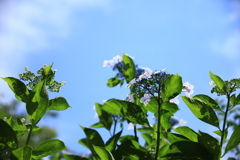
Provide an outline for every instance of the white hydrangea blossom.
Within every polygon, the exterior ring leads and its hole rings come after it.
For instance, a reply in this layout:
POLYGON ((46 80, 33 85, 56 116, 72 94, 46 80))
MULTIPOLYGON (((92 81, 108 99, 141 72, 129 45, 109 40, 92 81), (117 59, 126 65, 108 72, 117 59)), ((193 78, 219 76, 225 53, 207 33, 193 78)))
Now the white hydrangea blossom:
POLYGON ((215 85, 215 82, 214 81, 210 81, 209 84, 211 85, 215 85))
POLYGON ((108 60, 110 61, 104 60, 103 65, 103 67, 113 67, 115 63, 114 60, 108 60))
POLYGON ((136 78, 132 79, 126 86, 126 88, 128 88, 134 84, 135 82, 136 84, 136 78))
POLYGON ((28 67, 24 67, 24 70, 27 71, 28 71, 28 67))
POLYGON ((122 61, 122 57, 118 55, 114 57, 113 56, 113 60, 116 64, 117 63, 122 61))
POLYGON ((156 71, 152 74, 157 74, 163 72, 165 72, 167 69, 166 68, 158 71, 156 71))
POLYGON ((126 102, 127 101, 134 103, 134 95, 132 94, 128 94, 126 98, 126 102))
POLYGON ((184 89, 181 91, 185 92, 186 96, 190 97, 190 94, 191 96, 194 92, 193 88, 194 90, 194 86, 192 85, 187 81, 188 82, 185 82, 183 83, 184 89))
POLYGON ((140 100, 141 104, 142 103, 146 106, 150 100, 151 96, 150 94, 144 94, 144 98, 143 96, 140 100))

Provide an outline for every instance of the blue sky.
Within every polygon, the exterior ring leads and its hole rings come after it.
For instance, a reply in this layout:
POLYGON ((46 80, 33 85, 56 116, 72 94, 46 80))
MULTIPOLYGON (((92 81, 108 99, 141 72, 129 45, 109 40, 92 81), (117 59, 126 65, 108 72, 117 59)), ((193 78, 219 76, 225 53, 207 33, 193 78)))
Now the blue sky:
MULTIPOLYGON (((0 73, 0 77, 15 76, 24 71, 23 67, 28 66, 31 71, 36 71, 45 64, 54 63, 53 69, 58 69, 56 80, 67 82, 66 86, 62 87, 61 92, 57 94, 50 94, 50 98, 57 96, 64 96, 72 107, 66 111, 60 112, 57 120, 43 119, 40 124, 46 124, 55 127, 59 134, 59 138, 63 140, 68 148, 76 154, 88 151, 76 142, 85 136, 78 124, 87 127, 99 121, 93 117, 95 112, 92 108, 95 102, 100 102, 112 98, 124 99, 130 90, 123 87, 108 88, 106 84, 108 79, 116 74, 109 68, 102 68, 103 62, 123 53, 131 55, 139 66, 146 67, 156 70, 167 68, 169 73, 178 74, 183 77, 184 82, 188 81, 195 86, 193 94, 207 94, 216 97, 210 93, 211 87, 208 83, 210 80, 208 71, 211 71, 226 80, 240 77, 240 30, 239 26, 240 18, 240 2, 236 0, 214 0, 210 1, 204 0, 167 1, 130 1, 124 0, 120 1, 104 0, 67 0, 49 1, 45 0, 25 1, 8 0, 0 2, 0 73)), ((210 133, 216 129, 195 118, 184 103, 180 101, 180 111, 175 115, 185 120, 189 126, 196 131, 200 130, 210 133)), ((4 94, 4 102, 10 101, 14 96, 4 81, 0 81, 0 92, 4 94)), ((109 137, 109 133, 101 129, 99 131, 106 141, 109 137)), ((125 131, 126 134, 132 134, 132 131, 125 131)), ((21 104, 21 109, 26 108, 21 104)))

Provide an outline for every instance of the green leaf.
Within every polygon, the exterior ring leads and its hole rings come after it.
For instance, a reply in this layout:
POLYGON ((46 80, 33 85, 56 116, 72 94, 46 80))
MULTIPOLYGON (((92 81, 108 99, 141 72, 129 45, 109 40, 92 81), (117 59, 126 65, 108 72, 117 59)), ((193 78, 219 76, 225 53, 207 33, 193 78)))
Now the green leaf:
POLYGON ((92 148, 89 148, 93 151, 92 145, 104 147, 104 143, 101 136, 100 135, 96 130, 88 128, 86 128, 82 126, 80 126, 83 130, 86 136, 88 141, 86 142, 88 142, 88 146, 92 148))
POLYGON ((132 59, 128 55, 124 54, 123 54, 122 58, 124 65, 124 75, 126 79, 127 83, 128 83, 135 77, 136 73, 136 68, 134 63, 132 59))
POLYGON ((7 78, 2 78, 4 81, 8 83, 8 85, 13 92, 14 92, 15 96, 18 100, 23 102, 26 103, 28 99, 29 94, 29 90, 28 89, 23 82, 13 77, 5 77, 7 78))
POLYGON ((161 108, 170 112, 173 114, 175 114, 179 109, 177 105, 178 104, 168 102, 164 102, 161 107, 161 108))
POLYGON ((18 143, 17 139, 16 134, 12 128, 4 121, 1 118, 0 120, 0 146, 5 146, 6 148, 5 144, 6 145, 9 147, 13 149, 17 149, 18 145, 18 143))
POLYGON ((142 137, 143 137, 147 144, 151 144, 152 140, 152 136, 149 134, 145 133, 141 133, 142 137))
MULTIPOLYGON (((156 113, 158 110, 158 103, 156 99, 152 97, 151 98, 149 102, 146 106, 144 105, 143 106, 145 109, 153 113, 156 113)), ((141 103, 139 104, 143 104, 144 103, 141 103)), ((140 98, 139 101, 140 103, 140 98)))
POLYGON ((119 141, 122 143, 123 143, 130 140, 135 140, 135 136, 130 135, 126 135, 121 137, 120 137, 119 141))
POLYGON ((98 103, 95 103, 96 110, 98 114, 99 120, 100 118, 100 123, 102 123, 105 128, 110 131, 111 127, 113 122, 112 117, 110 114, 103 110, 102 109, 102 105, 98 103))
POLYGON ((116 115, 120 115, 120 111, 122 107, 121 101, 117 101, 116 99, 111 99, 109 100, 103 104, 102 109, 103 110, 104 110, 109 113, 112 114, 116 115))
POLYGON ((219 157, 215 159, 220 159, 221 152, 221 148, 219 144, 218 140, 206 133, 199 131, 198 138, 198 142, 202 144, 206 149, 217 157, 219 157))
POLYGON ((194 142, 198 142, 198 134, 190 128, 186 126, 179 126, 181 127, 177 127, 177 128, 173 130, 176 132, 180 133, 181 134, 190 140, 194 142))
POLYGON ((53 69, 51 69, 53 64, 52 64, 44 68, 43 69, 43 75, 45 79, 46 77, 46 84, 48 85, 53 83, 54 81, 54 74, 52 70, 53 69))
MULTIPOLYGON (((213 132, 221 137, 222 135, 222 131, 218 130, 216 131, 213 132)), ((224 136, 224 140, 226 140, 228 134, 228 130, 225 130, 224 136)))
POLYGON ((213 154, 212 154, 205 148, 200 144, 195 142, 187 141, 177 141, 179 142, 175 142, 170 145, 166 153, 167 154, 162 157, 171 157, 171 159, 189 159, 193 160, 197 159, 204 160, 213 160, 214 156, 213 154))
POLYGON ((79 140, 78 143, 84 146, 89 149, 92 147, 90 145, 89 147, 89 142, 87 138, 83 138, 79 140))
POLYGON ((224 87, 224 81, 218 76, 214 74, 210 71, 209 70, 210 77, 215 83, 218 88, 222 90, 224 87))
POLYGON ((6 122, 10 125, 15 132, 17 137, 19 137, 26 133, 27 131, 27 127, 23 124, 19 118, 18 117, 15 121, 11 116, 6 122))
POLYGON ((14 160, 31 160, 32 152, 32 147, 27 145, 24 146, 13 151, 12 150, 11 158, 9 159, 14 160))
POLYGON ((33 124, 37 124, 41 119, 44 115, 47 110, 48 106, 48 95, 45 84, 45 81, 42 81, 36 85, 30 94, 28 102, 26 103, 27 111, 30 117, 30 119, 33 124))
POLYGON ((85 157, 81 157, 76 155, 72 155, 64 154, 63 152, 63 158, 64 156, 65 160, 89 160, 89 159, 85 157))
POLYGON ((174 142, 183 141, 189 141, 189 139, 182 135, 174 133, 168 132, 167 133, 167 139, 171 141, 169 142, 173 142, 172 143, 174 142))
POLYGON ((107 85, 109 87, 114 87, 118 85, 118 84, 122 81, 118 79, 116 75, 115 77, 109 79, 107 85))
POLYGON ((93 145, 93 147, 95 151, 98 155, 100 158, 100 159, 105 160, 114 160, 114 158, 111 153, 112 152, 110 152, 106 149, 104 147, 96 146, 93 145))
POLYGON ((223 155, 224 155, 229 151, 235 147, 240 143, 240 135, 239 137, 240 133, 240 126, 236 126, 229 140, 225 149, 225 151, 223 155))
POLYGON ((49 105, 47 109, 48 110, 52 110, 61 111, 65 110, 70 107, 67 101, 64 97, 56 97, 56 98, 49 100, 49 105))
POLYGON ((152 127, 146 126, 142 126, 136 129, 140 132, 144 132, 150 134, 152 134, 154 131, 152 127))
MULTIPOLYGON (((161 114, 160 118, 161 116, 160 121, 162 126, 165 130, 166 132, 170 127, 171 125, 170 122, 171 115, 172 117, 173 115, 170 111, 162 109, 161 110, 161 114)), ((153 115, 156 117, 158 117, 157 114, 158 112, 155 112, 157 113, 153 115)))
POLYGON ((219 124, 218 117, 217 117, 215 112, 214 111, 209 105, 204 102, 200 100, 188 97, 182 96, 181 96, 183 100, 185 103, 196 117, 202 121, 206 122, 206 123, 210 124, 219 128, 219 124))
POLYGON ((175 75, 170 75, 172 76, 168 79, 166 81, 163 86, 163 90, 162 94, 163 102, 167 102, 172 99, 174 98, 182 92, 183 85, 182 80, 182 78, 177 74, 175 75))
POLYGON ((108 151, 112 152, 116 147, 118 141, 122 133, 122 130, 116 134, 109 139, 106 143, 105 147, 108 151))
POLYGON ((221 110, 218 104, 215 100, 208 96, 203 94, 200 94, 193 96, 193 98, 198 99, 204 102, 209 106, 214 109, 221 110))
POLYGON ((46 140, 41 143, 33 150, 32 156, 35 160, 36 159, 42 158, 47 156, 58 152, 64 149, 66 149, 66 148, 65 144, 61 141, 57 139, 49 139, 51 140, 46 140))
POLYGON ((92 128, 101 128, 105 126, 100 122, 98 122, 89 127, 92 128))

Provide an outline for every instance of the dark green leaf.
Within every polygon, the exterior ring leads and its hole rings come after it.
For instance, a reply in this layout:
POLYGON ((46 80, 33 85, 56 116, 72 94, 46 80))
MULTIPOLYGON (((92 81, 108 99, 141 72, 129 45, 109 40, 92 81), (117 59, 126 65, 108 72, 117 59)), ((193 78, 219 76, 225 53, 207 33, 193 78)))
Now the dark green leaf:
POLYGON ((190 140, 194 142, 198 142, 198 134, 190 128, 186 126, 179 126, 181 127, 177 127, 177 128, 173 130, 176 132, 180 133, 181 134, 190 140))
POLYGON ((225 149, 224 155, 229 151, 235 147, 240 143, 240 135, 239 137, 240 133, 240 126, 239 126, 235 127, 235 128, 229 140, 225 149))
POLYGON ((24 146, 13 151, 12 152, 11 156, 11 160, 31 160, 32 152, 32 147, 27 145, 24 146))
POLYGON ((168 101, 174 98, 182 92, 183 87, 182 78, 177 74, 175 75, 170 75, 172 76, 168 79, 167 79, 165 83, 164 82, 163 90, 162 94, 163 102, 170 102, 168 101))
POLYGON ((105 147, 108 151, 112 152, 116 147, 118 141, 122 133, 122 130, 116 134, 109 139, 106 143, 105 147))
MULTIPOLYGON (((170 127, 171 125, 170 122, 171 115, 172 117, 173 115, 170 111, 162 109, 161 110, 161 114, 160 118, 161 116, 160 121, 162 126, 165 130, 166 132, 170 127)), ((159 112, 157 112, 153 115, 156 117, 158 117, 157 114, 159 112)))
POLYGON ((49 105, 47 109, 48 110, 52 110, 61 111, 65 110, 70 107, 67 101, 64 97, 57 97, 54 99, 49 100, 49 105))
POLYGON ((171 140, 169 141, 173 143, 173 142, 184 141, 189 141, 189 139, 188 139, 184 136, 179 134, 167 132, 167 139, 171 140))
POLYGON ((106 111, 102 110, 102 105, 98 103, 95 103, 96 110, 98 114, 98 116, 100 119, 100 123, 102 123, 105 128, 110 131, 112 124, 113 123, 112 116, 108 113, 106 111))
POLYGON ((174 103, 166 102, 164 102, 161 107, 161 108, 170 112, 173 114, 174 114, 179 110, 178 106, 174 103))
POLYGON ((29 91, 23 82, 13 77, 5 77, 7 78, 2 78, 3 80, 7 82, 11 90, 14 92, 15 96, 18 100, 26 103, 28 99, 29 93, 29 91))
POLYGON ((221 110, 218 104, 215 100, 208 96, 203 94, 200 94, 193 96, 193 98, 198 99, 204 102, 209 106, 214 109, 221 110))
POLYGON ((122 143, 123 143, 130 140, 135 140, 135 137, 131 135, 126 135, 121 137, 120 137, 119 141, 122 143))
POLYGON ((188 97, 182 96, 182 98, 185 103, 196 117, 201 120, 207 123, 217 127, 219 128, 219 124, 218 117, 217 118, 216 114, 213 109, 204 102, 200 100, 188 97))
POLYGON ((33 150, 32 156, 35 160, 36 159, 42 158, 47 156, 58 152, 64 149, 66 149, 66 148, 65 144, 61 141, 57 139, 49 139, 51 140, 46 140, 41 143, 33 150))
POLYGON ((117 76, 114 77, 109 79, 107 85, 109 87, 114 87, 120 83, 121 82, 117 77, 117 76))
MULTIPOLYGON (((144 104, 143 106, 145 109, 153 113, 157 112, 158 110, 158 103, 155 98, 151 97, 150 101, 149 102, 146 106, 144 104)), ((143 104, 142 102, 141 104, 143 104)), ((140 103, 140 100, 139 101, 140 103)))
POLYGON ((142 136, 148 145, 149 144, 152 142, 152 136, 149 134, 145 133, 141 133, 142 136))
POLYGON ((111 152, 104 148, 105 147, 95 146, 93 144, 93 147, 96 153, 97 153, 101 160, 114 160, 114 158, 111 153, 111 152))
MULTIPOLYGON (((16 149, 18 147, 18 143, 17 139, 16 134, 12 128, 4 121, 1 118, 0 120, 0 146, 3 146, 7 147, 7 146, 13 149, 16 149)), ((0 148, 1 150, 1 147, 0 148)))
POLYGON ((89 147, 89 142, 87 138, 82 138, 84 139, 81 139, 77 142, 80 144, 84 146, 89 149, 92 147, 90 145, 89 147))
MULTIPOLYGON (((222 135, 222 131, 218 130, 216 131, 213 132, 221 137, 222 135)), ((228 130, 225 130, 224 136, 224 140, 226 140, 228 134, 228 130)))
POLYGON ((101 128, 105 126, 100 122, 98 122, 89 127, 92 128, 101 128))
POLYGON ((218 76, 214 74, 210 71, 209 70, 210 76, 210 77, 215 83, 218 88, 222 90, 224 87, 224 81, 218 76))
POLYGON ((27 132, 27 127, 22 123, 20 119, 17 118, 16 120, 11 117, 6 121, 9 125, 10 125, 15 132, 17 137, 21 136, 27 132))
POLYGON ((30 94, 28 102, 26 103, 27 111, 30 117, 31 121, 33 124, 37 124, 43 116, 47 110, 48 106, 48 95, 45 84, 45 81, 42 81, 36 85, 30 94))
POLYGON ((221 148, 219 144, 218 140, 206 133, 199 131, 198 138, 198 142, 202 144, 206 149, 217 157, 219 157, 215 159, 219 159, 221 155, 221 148))
POLYGON ((175 142, 170 145, 167 151, 165 156, 163 157, 170 157, 173 159, 189 159, 196 160, 194 159, 207 160, 213 160, 214 156, 213 154, 212 154, 200 144, 195 142, 187 141, 178 141, 180 142, 175 142))
POLYGON ((152 127, 146 126, 142 126, 137 129, 137 130, 141 132, 146 132, 144 133, 152 134, 153 132, 154 131, 152 127))
POLYGON ((136 73, 136 68, 134 63, 132 59, 128 55, 124 54, 123 53, 122 60, 123 58, 124 68, 124 75, 126 79, 127 83, 128 83, 135 77, 136 73))
POLYGON ((102 109, 109 113, 116 115, 120 115, 120 111, 122 107, 121 101, 117 101, 116 99, 111 99, 109 100, 103 104, 102 109))
POLYGON ((88 158, 82 157, 76 155, 72 155, 64 154, 63 152, 63 157, 67 160, 90 160, 88 158))

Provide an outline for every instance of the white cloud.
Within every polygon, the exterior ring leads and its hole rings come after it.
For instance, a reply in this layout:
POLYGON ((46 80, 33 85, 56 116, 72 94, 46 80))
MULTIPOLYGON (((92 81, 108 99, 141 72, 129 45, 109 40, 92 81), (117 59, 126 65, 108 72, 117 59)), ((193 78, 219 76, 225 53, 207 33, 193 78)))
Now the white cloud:
POLYGON ((240 58, 240 32, 238 31, 236 31, 234 32, 223 40, 216 40, 212 42, 211 47, 215 53, 221 54, 231 59, 235 59, 240 58))
MULTIPOLYGON (((15 69, 27 63, 28 57, 34 54, 40 54, 42 50, 52 46, 56 45, 57 40, 64 38, 69 34, 71 26, 76 19, 76 11, 87 11, 92 9, 96 9, 107 10, 109 6, 111 0, 39 0, 31 1, 23 0, 19 1, 15 0, 10 0, 6 1, 2 1, 0 8, 0 69, 0 77, 12 76, 16 76, 15 69)), ((6 92, 4 82, 0 82, 0 92, 6 92)))

